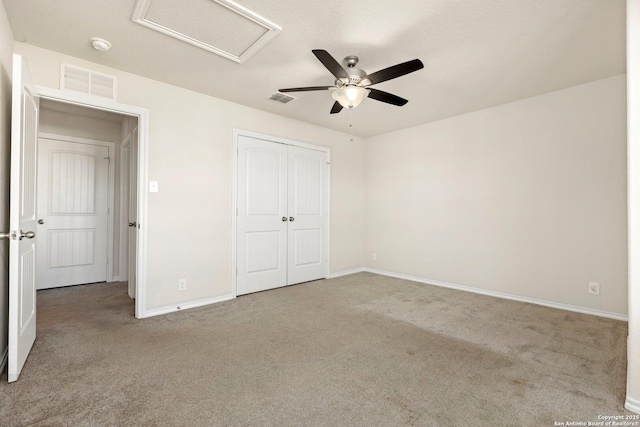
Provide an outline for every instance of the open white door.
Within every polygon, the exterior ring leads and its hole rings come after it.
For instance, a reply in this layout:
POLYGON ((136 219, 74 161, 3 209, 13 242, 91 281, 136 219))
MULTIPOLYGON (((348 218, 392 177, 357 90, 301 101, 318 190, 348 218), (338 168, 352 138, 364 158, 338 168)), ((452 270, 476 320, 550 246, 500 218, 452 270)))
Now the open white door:
POLYGON ((128 212, 129 223, 128 244, 128 293, 131 299, 135 299, 136 295, 137 260, 138 226, 138 152, 139 145, 138 142, 138 127, 136 126, 132 133, 129 152, 129 169, 128 212))
POLYGON ((27 64, 21 56, 13 55, 12 115, 10 194, 9 290, 9 328, 8 357, 8 382, 16 381, 25 363, 36 336, 36 288, 35 284, 36 252, 35 248, 36 212, 36 168, 39 98, 31 81, 27 64))

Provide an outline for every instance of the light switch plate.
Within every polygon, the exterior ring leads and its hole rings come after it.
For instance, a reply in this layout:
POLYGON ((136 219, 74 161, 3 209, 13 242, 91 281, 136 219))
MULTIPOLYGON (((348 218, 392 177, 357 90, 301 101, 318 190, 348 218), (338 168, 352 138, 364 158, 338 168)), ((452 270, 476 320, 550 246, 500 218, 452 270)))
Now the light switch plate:
POLYGON ((158 182, 156 181, 150 181, 150 192, 158 192, 158 182))

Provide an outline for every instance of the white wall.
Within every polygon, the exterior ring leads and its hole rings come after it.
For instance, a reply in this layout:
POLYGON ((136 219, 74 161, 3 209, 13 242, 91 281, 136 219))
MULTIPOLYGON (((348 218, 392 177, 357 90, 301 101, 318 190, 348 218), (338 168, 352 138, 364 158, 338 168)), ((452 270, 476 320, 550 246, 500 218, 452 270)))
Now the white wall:
MULTIPOLYGON (((0 1, 0 207, 0 232, 9 232, 9 218, 8 214, 9 198, 10 146, 11 110, 11 85, 13 45, 13 35, 2 3, 0 1)), ((0 239, 0 365, 7 348, 8 338, 8 239, 0 239)))
POLYGON ((640 220, 640 122, 637 118, 640 113, 640 0, 627 0, 627 114, 629 118, 627 122, 628 130, 628 224, 629 256, 628 260, 629 274, 629 331, 627 345, 627 395, 625 405, 628 409, 640 413, 640 220))
POLYGON ((625 75, 614 77, 432 123, 367 139, 365 168, 366 196, 366 266, 377 269, 531 298, 619 314, 627 313, 626 142, 625 75), (588 295, 587 287, 590 280, 601 284, 601 296, 588 295), (373 252, 377 253, 377 261, 370 260, 373 252))
MULTIPOLYGON (((349 141, 348 135, 229 102, 29 45, 15 42, 16 52, 25 56, 30 63, 34 83, 58 89, 60 61, 102 72, 116 75, 118 79, 118 102, 148 108, 150 113, 149 179, 159 181, 159 192, 149 194, 148 229, 148 309, 161 308, 223 295, 231 293, 231 214, 232 192, 232 130, 236 128, 332 147, 331 272, 360 267, 363 263, 363 146, 362 140, 349 141), (188 279, 188 291, 177 292, 178 278, 188 279)), ((283 108, 296 108, 292 105, 283 108)))
POLYGON ((40 132, 57 134, 75 137, 92 139, 110 142, 119 143, 121 138, 121 123, 103 119, 64 112, 45 108, 41 108, 40 112, 39 129, 40 132))

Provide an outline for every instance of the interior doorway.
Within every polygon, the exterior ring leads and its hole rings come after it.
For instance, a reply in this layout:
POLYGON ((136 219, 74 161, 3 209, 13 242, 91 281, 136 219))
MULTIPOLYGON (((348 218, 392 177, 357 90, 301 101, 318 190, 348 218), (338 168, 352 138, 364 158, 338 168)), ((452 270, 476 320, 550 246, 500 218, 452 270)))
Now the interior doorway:
MULTIPOLYGON (((136 127, 137 143, 135 159, 135 192, 127 200, 135 204, 137 215, 133 221, 136 227, 125 226, 129 234, 135 233, 135 250, 128 253, 135 265, 135 317, 140 318, 149 317, 146 307, 146 280, 147 248, 146 241, 147 195, 141 188, 148 180, 147 164, 148 154, 149 114, 147 109, 118 103, 112 100, 105 100, 82 94, 36 86, 32 81, 27 62, 19 55, 14 54, 12 77, 10 195, 9 214, 9 232, 1 232, 0 237, 9 239, 9 330, 7 358, 9 383, 17 380, 30 352, 36 337, 37 309, 36 275, 37 259, 37 226, 42 224, 37 223, 37 163, 41 102, 52 102, 58 106, 62 105, 66 108, 82 108, 85 113, 106 112, 128 116, 127 129, 133 133, 136 127), (129 125, 137 122, 137 126, 129 125)), ((107 237, 116 237, 115 233, 107 233, 107 237)), ((107 213, 115 216, 116 211, 114 202, 114 211, 107 213)), ((114 173, 114 181, 119 174, 114 173)))
POLYGON ((40 103, 38 144, 37 203, 37 233, 39 237, 36 260, 36 286, 38 290, 74 285, 107 282, 129 282, 128 295, 135 300, 135 281, 137 214, 137 157, 130 154, 137 149, 138 117, 43 98, 40 103))

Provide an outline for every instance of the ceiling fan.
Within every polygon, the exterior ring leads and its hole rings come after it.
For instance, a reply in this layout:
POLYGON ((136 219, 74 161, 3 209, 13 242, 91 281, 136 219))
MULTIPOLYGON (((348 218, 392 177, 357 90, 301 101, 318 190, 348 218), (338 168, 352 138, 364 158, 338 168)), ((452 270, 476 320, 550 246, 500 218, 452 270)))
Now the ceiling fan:
POLYGON ((405 75, 423 68, 423 63, 418 59, 412 60, 383 69, 371 74, 355 67, 360 59, 356 56, 348 56, 344 59, 348 69, 344 69, 326 50, 317 49, 311 51, 318 59, 336 78, 334 86, 319 86, 279 89, 280 92, 316 91, 334 89, 332 93, 335 102, 330 112, 332 114, 338 113, 345 107, 350 109, 356 107, 367 97, 379 101, 402 107, 408 100, 384 91, 375 89, 370 86, 405 75))

